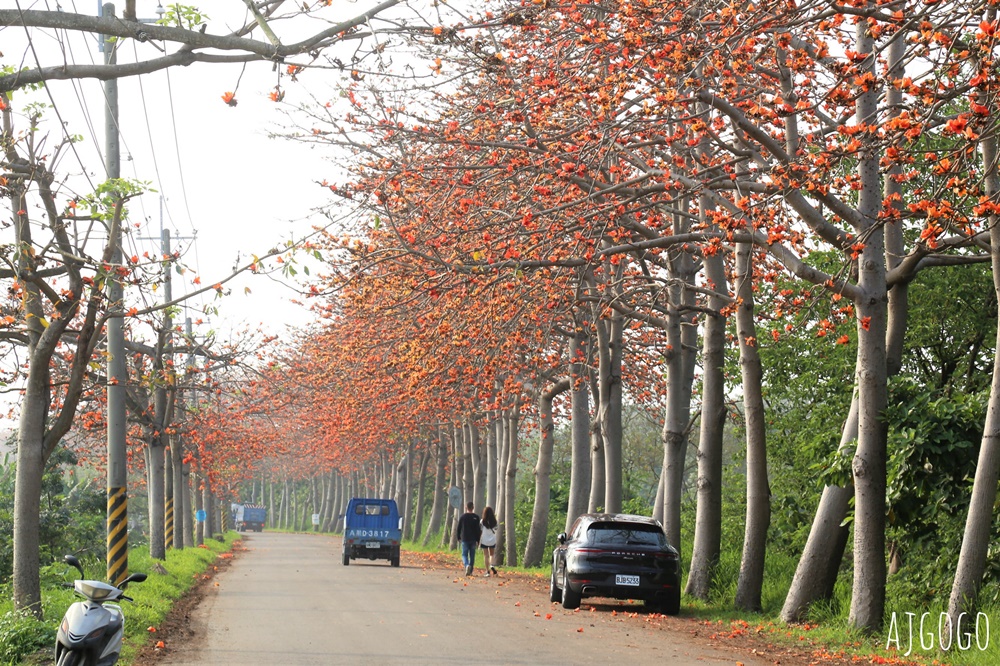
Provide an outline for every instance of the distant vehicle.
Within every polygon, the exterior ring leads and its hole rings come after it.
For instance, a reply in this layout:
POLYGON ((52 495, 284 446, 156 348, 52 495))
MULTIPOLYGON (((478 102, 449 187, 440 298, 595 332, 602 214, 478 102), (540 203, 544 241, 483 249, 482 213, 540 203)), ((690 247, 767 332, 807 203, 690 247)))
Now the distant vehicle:
POLYGON ((267 509, 263 505, 255 504, 239 504, 233 503, 232 510, 234 524, 237 531, 244 532, 250 530, 258 532, 262 531, 266 522, 267 516, 267 509))
POLYGON ((564 532, 558 536, 559 545, 553 551, 550 585, 550 600, 570 609, 578 608, 583 597, 602 597, 643 600, 649 608, 673 615, 680 611, 680 561, 678 551, 668 544, 662 525, 652 518, 628 514, 584 514, 575 521, 568 535, 564 532))
POLYGON ((352 498, 349 502, 344 518, 343 565, 349 565, 351 559, 385 559, 390 561, 391 566, 398 567, 400 563, 400 548, 402 523, 396 502, 390 499, 352 498))

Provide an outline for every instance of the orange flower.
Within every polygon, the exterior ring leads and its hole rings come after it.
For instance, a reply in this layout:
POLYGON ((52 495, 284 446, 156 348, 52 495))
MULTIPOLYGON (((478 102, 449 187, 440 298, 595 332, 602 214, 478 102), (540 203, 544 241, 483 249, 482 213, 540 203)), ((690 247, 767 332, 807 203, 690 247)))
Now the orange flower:
POLYGON ((235 92, 225 92, 222 96, 222 100, 228 105, 234 107, 237 105, 237 101, 235 98, 235 92))

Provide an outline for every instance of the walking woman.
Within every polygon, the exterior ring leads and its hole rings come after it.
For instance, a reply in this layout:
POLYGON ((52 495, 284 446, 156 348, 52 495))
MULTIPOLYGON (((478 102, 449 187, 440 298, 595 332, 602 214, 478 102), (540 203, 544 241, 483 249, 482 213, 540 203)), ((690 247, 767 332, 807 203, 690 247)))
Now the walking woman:
POLYGON ((481 531, 480 544, 483 549, 486 572, 485 577, 498 576, 497 569, 493 565, 493 559, 497 542, 497 531, 498 522, 492 507, 487 506, 484 510, 481 522, 481 531))

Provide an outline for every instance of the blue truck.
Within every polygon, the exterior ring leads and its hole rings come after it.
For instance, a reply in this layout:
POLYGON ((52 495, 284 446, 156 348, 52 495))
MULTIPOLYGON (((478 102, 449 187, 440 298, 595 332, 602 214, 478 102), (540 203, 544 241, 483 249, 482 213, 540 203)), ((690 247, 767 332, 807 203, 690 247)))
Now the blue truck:
POLYGON ((233 521, 237 531, 244 532, 250 530, 258 532, 262 531, 266 522, 267 510, 263 505, 255 504, 237 504, 233 503, 232 508, 233 521))
POLYGON ((390 499, 352 498, 348 504, 344 519, 343 556, 343 565, 348 566, 351 559, 388 560, 393 567, 398 567, 400 562, 400 545, 402 534, 402 523, 396 502, 390 499))

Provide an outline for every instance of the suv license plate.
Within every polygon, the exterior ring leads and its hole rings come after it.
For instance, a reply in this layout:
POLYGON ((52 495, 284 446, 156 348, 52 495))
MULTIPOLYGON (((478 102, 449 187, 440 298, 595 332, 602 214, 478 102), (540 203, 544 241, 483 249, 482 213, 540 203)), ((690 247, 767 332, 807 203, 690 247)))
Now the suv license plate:
POLYGON ((366 547, 370 549, 377 549, 381 547, 381 544, 378 542, 371 542, 371 541, 366 543, 366 547))
POLYGON ((618 574, 616 577, 616 585, 635 586, 639 586, 640 582, 640 579, 638 575, 625 575, 618 574))

